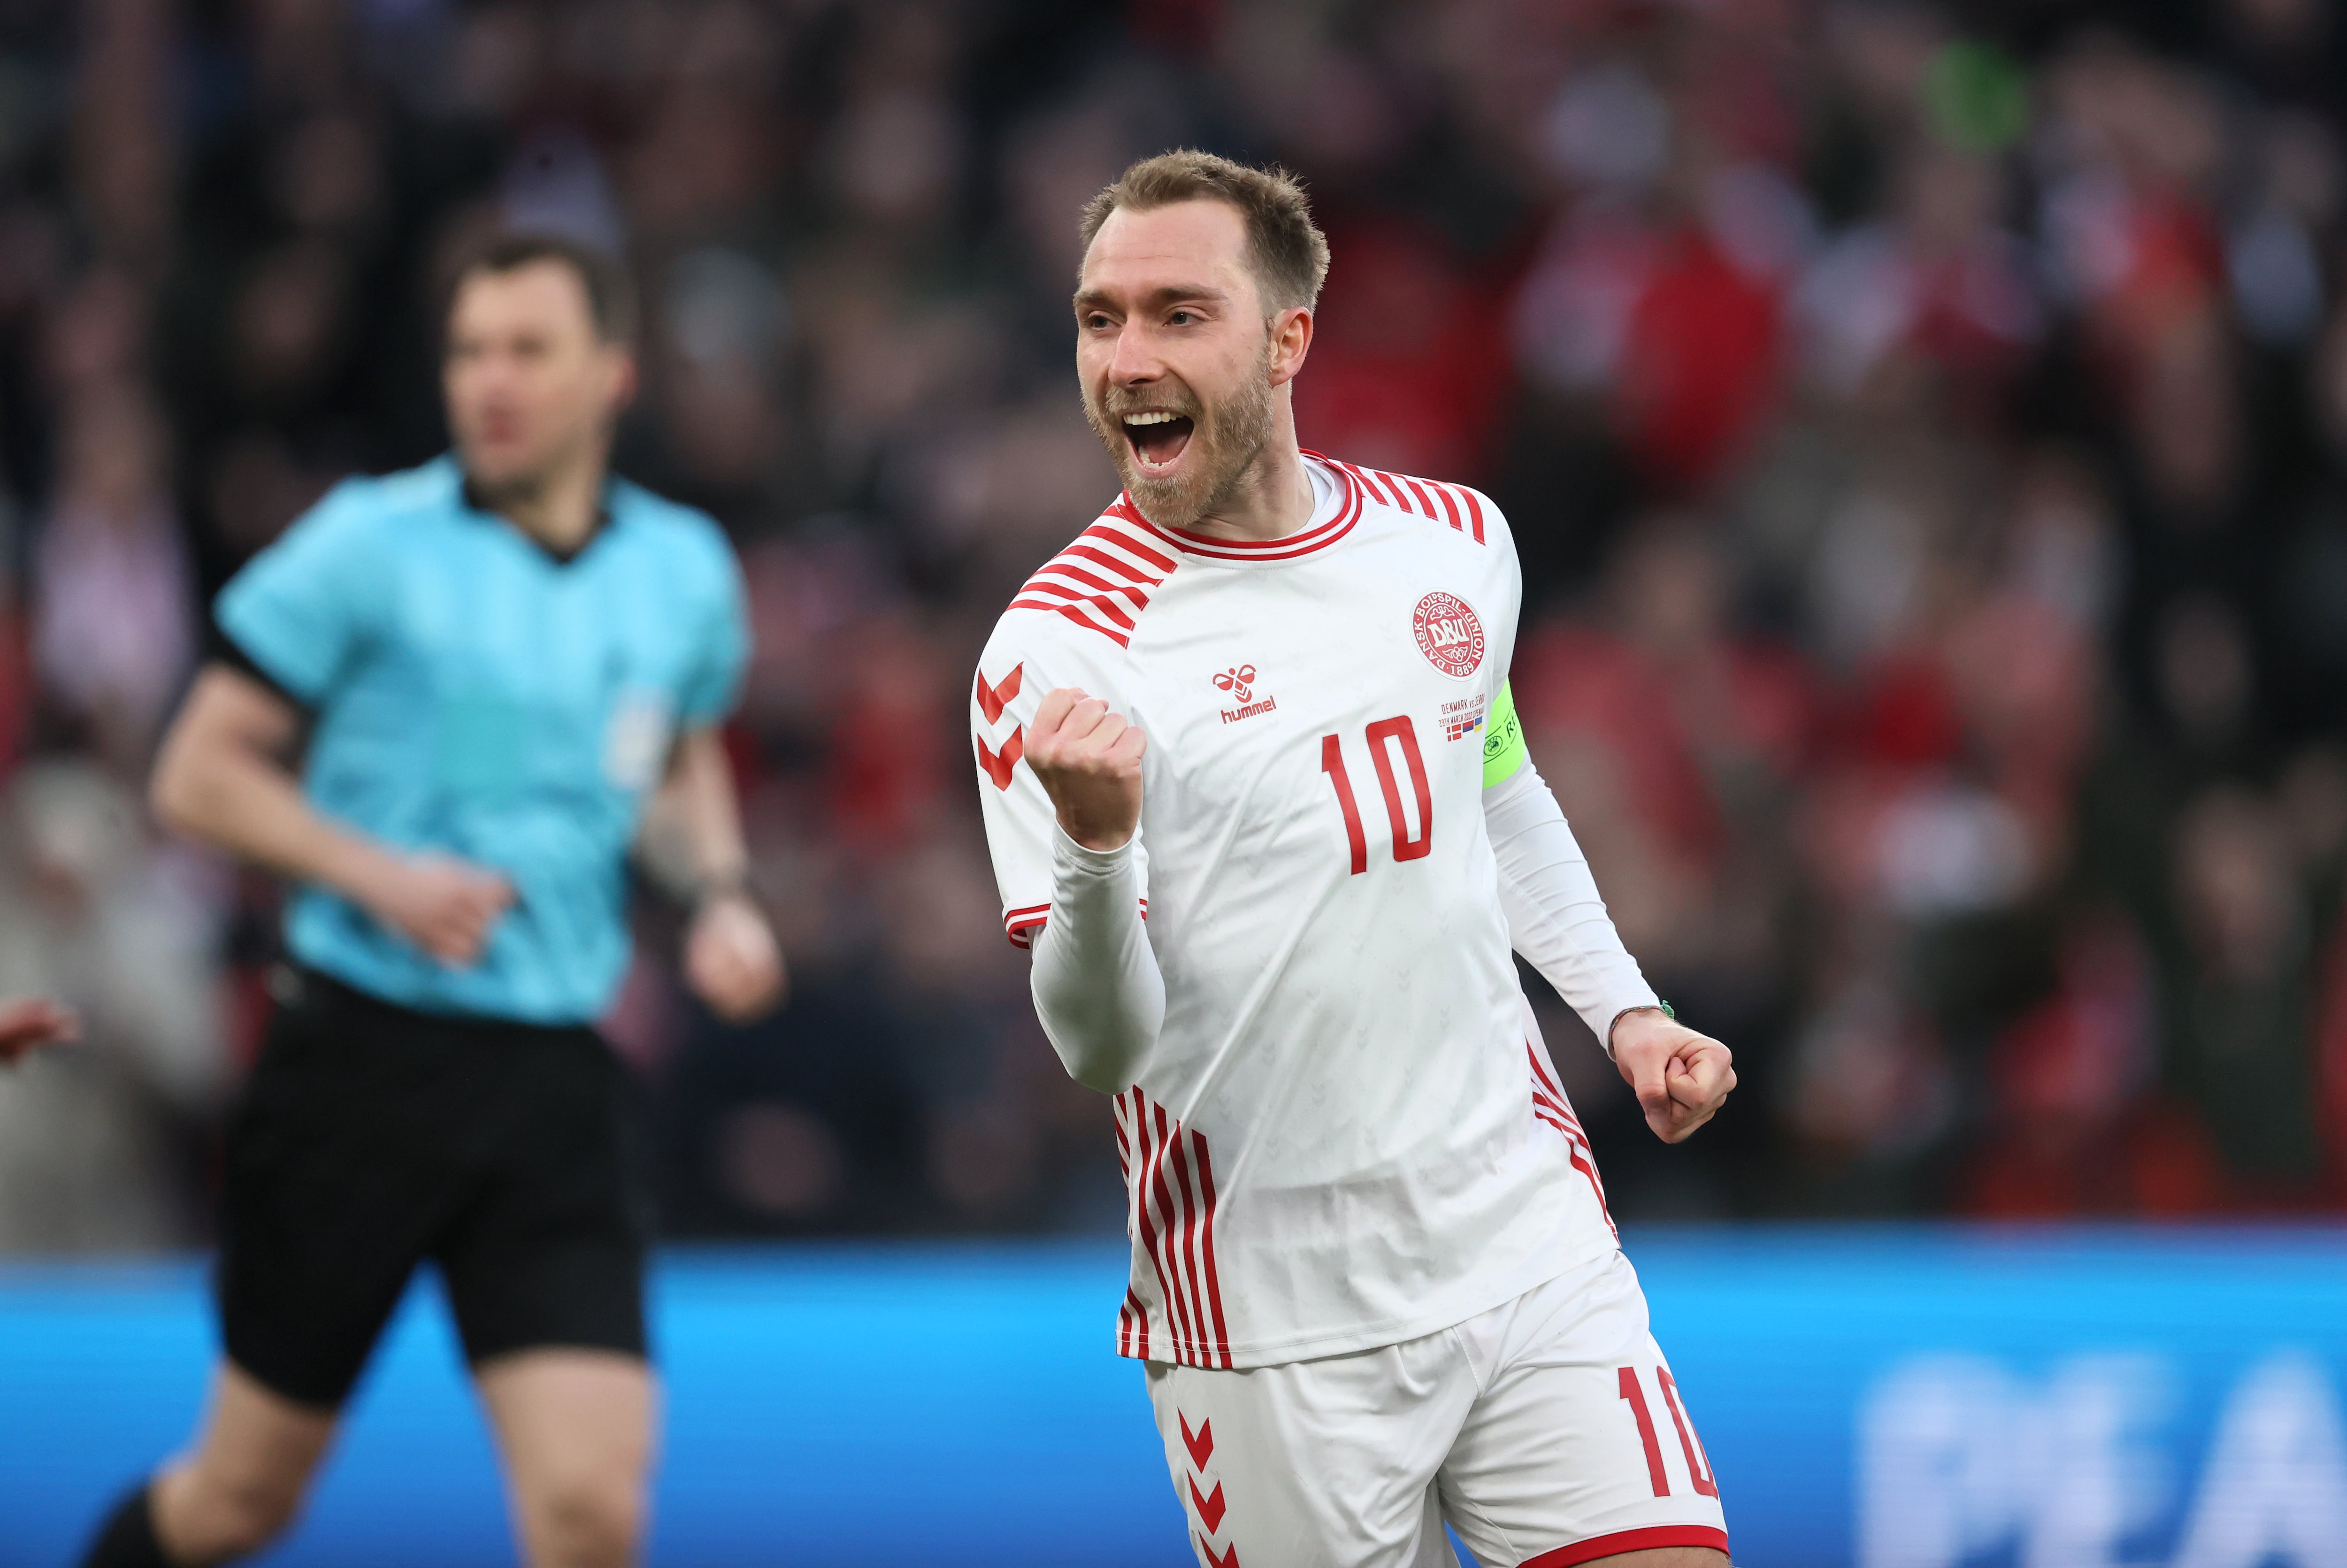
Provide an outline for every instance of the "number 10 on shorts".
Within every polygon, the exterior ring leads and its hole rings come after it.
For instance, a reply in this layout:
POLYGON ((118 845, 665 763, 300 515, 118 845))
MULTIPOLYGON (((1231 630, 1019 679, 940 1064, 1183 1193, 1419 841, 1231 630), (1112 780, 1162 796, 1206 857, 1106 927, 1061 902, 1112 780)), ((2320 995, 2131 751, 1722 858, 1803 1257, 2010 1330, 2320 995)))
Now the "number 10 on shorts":
MULTIPOLYGON (((1717 1498, 1717 1488, 1690 1419, 1686 1416, 1673 1378, 1666 1368, 1656 1367, 1655 1376, 1676 1433, 1695 1491, 1700 1495, 1717 1498)), ((1671 1489, 1655 1425, 1636 1368, 1624 1366, 1618 1369, 1620 1398, 1630 1404, 1643 1447, 1655 1496, 1670 1496, 1671 1489)))
MULTIPOLYGON (((1431 852, 1431 789, 1410 717, 1399 715, 1368 724, 1365 738, 1390 827, 1394 861, 1402 863, 1422 858, 1431 852), (1406 814, 1393 754, 1398 752, 1409 776, 1416 806, 1416 830, 1406 814)), ((1341 736, 1331 733, 1321 738, 1321 770, 1330 778, 1347 830, 1351 875, 1360 875, 1368 869, 1368 847, 1363 821, 1347 766, 1341 736)))

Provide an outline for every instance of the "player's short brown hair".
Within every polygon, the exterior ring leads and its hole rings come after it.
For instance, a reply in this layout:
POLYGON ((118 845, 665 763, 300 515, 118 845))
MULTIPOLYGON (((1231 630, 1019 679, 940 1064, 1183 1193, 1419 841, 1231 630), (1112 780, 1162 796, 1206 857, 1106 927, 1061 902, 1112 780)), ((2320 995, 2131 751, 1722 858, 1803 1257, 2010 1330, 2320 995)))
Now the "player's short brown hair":
POLYGON ((568 236, 550 232, 521 231, 497 233, 466 254, 455 273, 446 302, 451 310, 465 283, 476 275, 505 275, 538 263, 550 262, 571 269, 583 285, 593 327, 604 343, 632 343, 638 328, 639 310, 634 283, 626 267, 614 256, 568 236))
POLYGON ((1245 224, 1254 271, 1266 312, 1314 305, 1329 267, 1329 250, 1325 237, 1312 221, 1308 200, 1300 180, 1279 165, 1259 169, 1201 150, 1183 149, 1137 161, 1086 205, 1079 231, 1086 251, 1111 214, 1122 209, 1147 210, 1194 200, 1219 200, 1237 209, 1245 224))

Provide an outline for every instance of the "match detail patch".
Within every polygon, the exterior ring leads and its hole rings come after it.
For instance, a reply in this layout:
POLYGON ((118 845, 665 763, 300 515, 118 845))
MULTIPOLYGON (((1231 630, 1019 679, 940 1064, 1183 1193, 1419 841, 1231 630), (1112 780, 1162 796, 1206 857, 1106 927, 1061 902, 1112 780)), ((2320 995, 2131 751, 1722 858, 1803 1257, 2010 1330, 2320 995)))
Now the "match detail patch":
POLYGON ((1478 735, 1486 728, 1488 698, 1479 692, 1471 697, 1445 702, 1441 705, 1440 719, 1442 732, 1447 741, 1455 742, 1478 735))

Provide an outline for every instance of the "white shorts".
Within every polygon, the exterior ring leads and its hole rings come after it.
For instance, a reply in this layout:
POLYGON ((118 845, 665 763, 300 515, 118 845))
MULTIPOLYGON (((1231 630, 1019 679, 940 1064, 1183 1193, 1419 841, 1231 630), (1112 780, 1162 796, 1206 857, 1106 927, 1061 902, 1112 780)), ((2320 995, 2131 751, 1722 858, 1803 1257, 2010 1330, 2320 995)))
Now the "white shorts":
POLYGON ((1357 1354, 1235 1371, 1147 1363, 1148 1389, 1200 1563, 1214 1568, 1450 1568, 1457 1562, 1442 1530, 1448 1522, 1483 1568, 1566 1568, 1624 1552, 1677 1545, 1728 1549, 1722 1508, 1696 1432, 1650 1330, 1646 1304, 1628 1260, 1616 1252, 1443 1332, 1357 1354))

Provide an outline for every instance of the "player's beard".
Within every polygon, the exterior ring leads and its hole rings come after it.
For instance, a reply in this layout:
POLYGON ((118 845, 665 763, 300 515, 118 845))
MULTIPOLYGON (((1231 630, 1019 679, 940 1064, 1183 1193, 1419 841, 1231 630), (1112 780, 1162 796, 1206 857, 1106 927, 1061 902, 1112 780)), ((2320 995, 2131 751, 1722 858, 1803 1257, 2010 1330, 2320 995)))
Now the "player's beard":
POLYGON ((1185 385, 1177 385, 1178 398, 1169 403, 1166 388, 1137 393, 1112 386, 1097 402, 1088 387, 1085 393, 1086 416, 1117 466, 1127 494, 1146 518, 1162 528, 1188 528, 1220 509, 1240 485, 1271 440, 1275 420, 1273 396, 1268 376, 1271 345, 1268 333, 1253 366, 1230 396, 1210 406, 1185 385), (1142 466, 1122 425, 1122 414, 1145 409, 1167 409, 1192 418, 1194 430, 1174 476, 1154 477, 1142 466))

